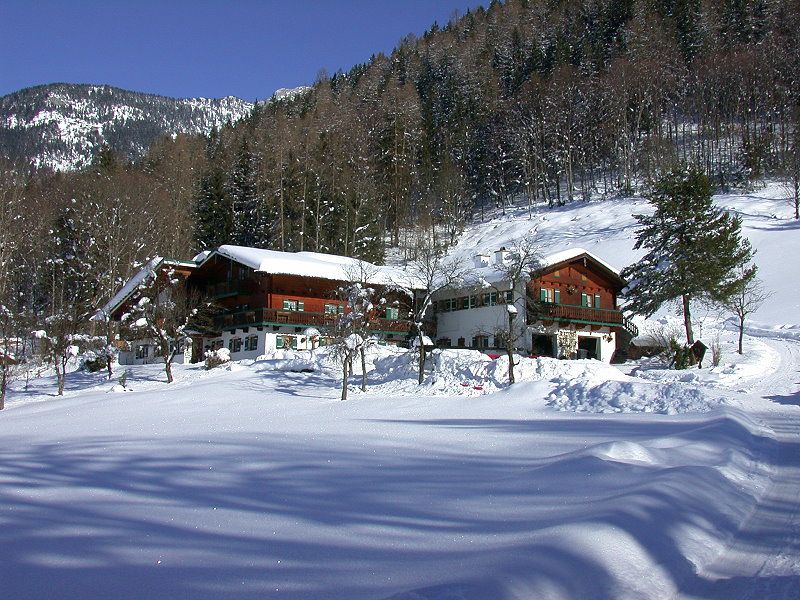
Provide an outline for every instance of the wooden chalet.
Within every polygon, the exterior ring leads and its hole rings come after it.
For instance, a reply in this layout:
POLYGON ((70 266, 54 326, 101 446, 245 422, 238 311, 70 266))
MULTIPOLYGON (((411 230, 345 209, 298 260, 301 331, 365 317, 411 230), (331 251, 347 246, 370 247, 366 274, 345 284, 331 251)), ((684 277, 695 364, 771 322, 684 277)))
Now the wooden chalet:
MULTIPOLYGON (((183 261, 160 257, 156 257, 151 260, 122 287, 95 315, 94 320, 104 320, 108 318, 115 321, 121 321, 124 315, 130 311, 133 304, 139 300, 138 292, 142 283, 155 272, 157 277, 180 276, 185 282, 198 265, 193 261, 183 261)), ((119 350, 119 364, 124 365, 148 364, 164 360, 157 355, 155 342, 151 339, 145 338, 117 340, 116 346, 119 350)), ((179 363, 183 362, 189 358, 184 355, 186 349, 182 347, 174 360, 179 363)))
POLYGON ((531 350, 532 354, 565 358, 592 358, 609 361, 617 354, 618 360, 632 338, 638 334, 635 326, 619 307, 618 298, 626 283, 615 269, 594 255, 582 249, 575 249, 549 256, 544 263, 544 268, 527 283, 527 295, 532 301, 528 302, 527 320, 531 335, 531 350))
MULTIPOLYGON (((188 285, 213 300, 218 310, 211 329, 195 336, 193 360, 199 360, 204 351, 227 347, 233 359, 253 358, 271 350, 284 348, 307 349, 326 344, 346 303, 338 297, 337 290, 344 284, 366 277, 366 283, 379 290, 401 283, 402 273, 388 267, 380 267, 351 258, 310 252, 290 253, 228 245, 224 245, 205 256, 188 279, 188 285)), ((383 295, 388 300, 371 314, 369 326, 374 335, 384 343, 398 344, 407 342, 411 327, 408 317, 408 299, 399 293, 388 291, 383 295)))
POLYGON ((512 289, 510 282, 503 280, 501 266, 507 258, 507 251, 502 248, 494 253, 494 259, 488 254, 480 254, 474 257, 473 276, 482 284, 439 292, 435 301, 437 344, 441 347, 460 347, 481 349, 490 352, 502 352, 495 334, 507 327, 509 305, 514 305, 514 314, 520 315, 514 325, 519 329, 518 350, 532 355, 565 358, 593 358, 610 363, 615 354, 620 358, 626 346, 637 330, 618 307, 618 297, 625 284, 616 270, 596 256, 583 249, 575 249, 545 257, 539 272, 533 274, 524 289, 512 289))

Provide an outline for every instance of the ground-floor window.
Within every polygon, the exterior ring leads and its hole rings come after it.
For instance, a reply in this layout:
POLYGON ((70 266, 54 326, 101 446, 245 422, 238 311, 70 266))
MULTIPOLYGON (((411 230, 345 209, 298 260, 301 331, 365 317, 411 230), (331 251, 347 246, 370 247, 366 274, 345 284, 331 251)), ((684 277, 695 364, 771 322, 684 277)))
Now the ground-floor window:
POLYGON ((231 338, 228 343, 228 347, 230 352, 234 353, 236 352, 240 352, 242 348, 242 338, 238 337, 234 338, 231 338))
POLYGON ((250 335, 245 338, 245 351, 256 351, 258 347, 258 335, 250 335))
POLYGON ((137 345, 135 352, 135 358, 140 360, 148 358, 150 354, 150 345, 137 345))
POLYGON ((484 335, 480 335, 474 337, 472 341, 472 347, 477 348, 489 348, 489 337, 484 335))

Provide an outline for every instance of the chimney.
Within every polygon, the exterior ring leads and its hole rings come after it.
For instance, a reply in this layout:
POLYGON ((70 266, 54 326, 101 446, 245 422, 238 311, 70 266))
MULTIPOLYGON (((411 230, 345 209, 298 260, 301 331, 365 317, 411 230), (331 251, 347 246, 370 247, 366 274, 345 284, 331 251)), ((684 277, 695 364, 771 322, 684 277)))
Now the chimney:
POLYGON ((499 265, 503 265, 509 254, 505 247, 501 247, 500 249, 495 252, 495 264, 499 265))
POLYGON ((488 267, 490 259, 489 255, 485 254, 478 254, 473 257, 474 267, 479 268, 488 267))

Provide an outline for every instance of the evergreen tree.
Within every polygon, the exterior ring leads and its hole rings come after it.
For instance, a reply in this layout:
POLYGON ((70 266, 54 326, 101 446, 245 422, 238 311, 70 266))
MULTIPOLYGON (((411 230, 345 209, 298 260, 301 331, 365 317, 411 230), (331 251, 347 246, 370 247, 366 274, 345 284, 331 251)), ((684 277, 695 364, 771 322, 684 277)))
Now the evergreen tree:
POLYGON ((197 251, 216 247, 223 244, 231 242, 232 226, 232 212, 229 197, 225 189, 225 172, 217 166, 213 166, 202 176, 199 186, 198 192, 195 198, 193 208, 194 234, 197 251))
POLYGON ((648 252, 640 261, 623 270, 622 276, 629 281, 627 296, 630 301, 626 308, 632 312, 651 317, 664 303, 676 300, 681 302, 688 345, 694 342, 691 320, 690 303, 694 300, 721 302, 733 296, 755 276, 755 267, 743 268, 752 259, 753 251, 748 241, 741 237, 741 219, 724 212, 713 205, 709 180, 700 170, 692 169, 675 169, 665 175, 657 182, 649 199, 655 208, 653 215, 634 215, 641 226, 634 249, 645 248, 648 252))

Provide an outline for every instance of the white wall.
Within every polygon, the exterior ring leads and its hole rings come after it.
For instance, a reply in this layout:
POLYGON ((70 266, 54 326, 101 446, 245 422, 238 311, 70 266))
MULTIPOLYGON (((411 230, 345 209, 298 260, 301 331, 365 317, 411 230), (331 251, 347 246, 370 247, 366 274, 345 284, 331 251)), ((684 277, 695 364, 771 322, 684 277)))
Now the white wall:
MULTIPOLYGON (((450 338, 453 347, 457 347, 458 339, 463 337, 467 348, 471 346, 472 338, 479 335, 489 335, 489 347, 496 347, 494 339, 494 332, 499 329, 506 329, 508 321, 508 314, 507 305, 503 304, 492 306, 484 306, 476 308, 437 313, 437 328, 436 339, 445 338, 450 338)), ((517 316, 515 320, 515 327, 520 335, 516 345, 528 351, 530 350, 530 337, 524 334, 526 314, 526 303, 523 285, 515 293, 515 305, 517 309, 517 316)), ((494 287, 477 290, 473 289, 455 290, 449 290, 436 296, 435 300, 483 294, 489 291, 494 291, 494 287)), ((510 286, 507 282, 496 284, 498 289, 503 292, 508 290, 510 286)))

